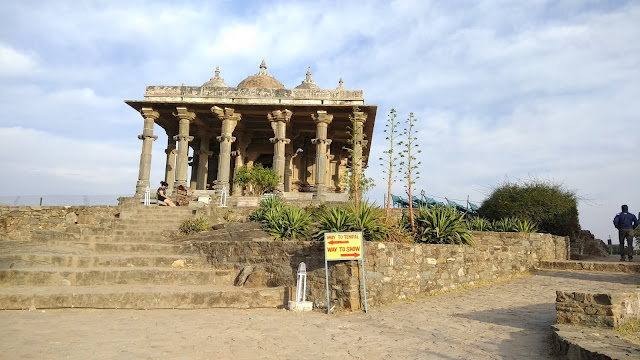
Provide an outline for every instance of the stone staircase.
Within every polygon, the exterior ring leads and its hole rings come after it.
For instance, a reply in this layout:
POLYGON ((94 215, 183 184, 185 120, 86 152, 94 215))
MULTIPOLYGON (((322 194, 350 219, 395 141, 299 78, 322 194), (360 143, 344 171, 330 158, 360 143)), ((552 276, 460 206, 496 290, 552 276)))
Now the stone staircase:
POLYGON ((30 241, 0 241, 0 309, 102 308, 155 309, 175 308, 186 309, 225 307, 247 308, 254 307, 281 307, 285 302, 286 289, 281 287, 265 288, 248 288, 232 286, 240 270, 215 269, 210 267, 203 257, 186 247, 176 238, 180 223, 194 215, 193 208, 144 207, 140 206, 122 212, 108 224, 73 226, 63 231, 35 231, 30 241))

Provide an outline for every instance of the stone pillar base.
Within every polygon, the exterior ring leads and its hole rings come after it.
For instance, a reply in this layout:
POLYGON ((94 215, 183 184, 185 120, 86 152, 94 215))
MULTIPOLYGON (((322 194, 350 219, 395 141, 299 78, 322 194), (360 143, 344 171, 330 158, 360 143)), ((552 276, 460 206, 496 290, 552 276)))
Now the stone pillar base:
POLYGON ((288 310, 299 312, 312 311, 313 307, 313 302, 309 301, 295 302, 297 301, 289 301, 288 304, 288 310))

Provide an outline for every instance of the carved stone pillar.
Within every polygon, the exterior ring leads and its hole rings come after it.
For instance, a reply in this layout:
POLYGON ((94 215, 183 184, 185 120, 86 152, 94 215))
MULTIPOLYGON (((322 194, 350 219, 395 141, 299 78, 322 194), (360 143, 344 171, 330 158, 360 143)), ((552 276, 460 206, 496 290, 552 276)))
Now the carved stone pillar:
POLYGON ((284 183, 284 192, 290 192, 292 188, 293 170, 293 149, 292 144, 287 144, 285 150, 285 160, 284 183))
POLYGON ((237 124, 241 119, 241 114, 235 112, 233 108, 225 108, 223 109, 215 106, 210 109, 222 122, 222 126, 221 135, 216 138, 220 145, 220 153, 218 159, 218 173, 216 183, 216 189, 219 190, 225 189, 229 191, 231 148, 231 144, 237 139, 232 134, 237 124))
POLYGON ((167 140, 168 138, 167 148, 165 152, 167 156, 166 162, 165 173, 165 180, 168 184, 166 191, 167 195, 173 193, 175 177, 176 155, 177 153, 175 141, 173 138, 175 136, 167 134, 168 135, 167 140))
POLYGON ((180 185, 187 186, 188 157, 188 143, 193 140, 193 136, 189 136, 189 129, 190 123, 196 118, 195 113, 189 111, 184 107, 178 107, 173 115, 179 119, 179 130, 178 135, 174 137, 174 140, 178 141, 178 152, 176 162, 176 171, 175 188, 180 185))
MULTIPOLYGON (((235 158, 234 165, 234 176, 240 168, 244 167, 244 158, 246 155, 246 151, 251 140, 250 137, 248 139, 243 133, 239 133, 239 140, 237 144, 237 149, 230 154, 235 158)), ((235 196, 242 196, 242 187, 238 184, 233 183, 233 189, 232 194, 235 196)))
POLYGON ((335 191, 335 183, 334 178, 336 174, 335 170, 336 164, 335 155, 328 153, 327 158, 328 163, 327 170, 327 180, 326 184, 328 189, 332 190, 330 191, 335 191))
POLYGON ((285 146, 290 143, 290 139, 286 138, 286 127, 292 116, 292 112, 286 109, 282 111, 278 110, 268 113, 268 118, 271 123, 272 128, 274 132, 274 137, 269 139, 274 146, 273 168, 279 176, 279 181, 277 187, 281 192, 284 191, 285 159, 285 146))
POLYGON ((210 141, 210 134, 202 134, 200 142, 200 148, 197 152, 198 159, 196 189, 199 190, 206 190, 206 187, 208 179, 208 174, 209 160, 213 152, 209 151, 210 141))
MULTIPOLYGON (((367 114, 360 112, 354 112, 355 122, 356 122, 355 135, 356 141, 354 149, 355 151, 355 158, 357 161, 353 164, 354 168, 354 173, 358 174, 359 178, 363 176, 363 160, 362 156, 363 150, 363 146, 366 146, 368 140, 364 140, 363 127, 365 122, 367 118, 367 114)), ((361 190, 359 187, 359 194, 358 198, 361 199, 361 190)))
POLYGON ((193 189, 196 189, 197 185, 197 172, 199 160, 199 156, 195 144, 191 147, 195 150, 193 150, 193 155, 192 160, 189 164, 191 167, 191 173, 189 181, 189 187, 193 189))
POLYGON ((138 135, 138 138, 143 141, 139 169, 139 175, 136 187, 136 197, 143 197, 145 192, 146 188, 150 186, 149 180, 150 176, 151 161, 152 155, 152 144, 158 137, 153 135, 153 129, 155 122, 159 117, 159 113, 150 108, 141 108, 141 114, 144 119, 143 131, 141 135, 138 135))
POLYGON ((316 160, 315 183, 315 198, 323 201, 326 197, 327 163, 327 147, 331 144, 331 140, 327 138, 328 125, 332 122, 333 116, 325 111, 320 110, 315 114, 310 115, 316 124, 316 138, 312 139, 311 142, 316 145, 316 160))

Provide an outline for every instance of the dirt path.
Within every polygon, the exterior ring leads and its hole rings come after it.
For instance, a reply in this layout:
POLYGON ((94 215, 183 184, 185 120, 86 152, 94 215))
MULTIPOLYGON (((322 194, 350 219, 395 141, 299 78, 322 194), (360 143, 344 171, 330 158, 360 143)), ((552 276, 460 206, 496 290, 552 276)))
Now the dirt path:
POLYGON ((322 312, 300 313, 271 309, 152 310, 148 311, 124 310, 64 310, 0 311, 0 358, 7 359, 324 359, 549 359, 550 325, 555 324, 555 290, 635 290, 640 283, 640 275, 541 271, 528 277, 479 288, 370 309, 369 313, 334 314, 328 315, 322 312))

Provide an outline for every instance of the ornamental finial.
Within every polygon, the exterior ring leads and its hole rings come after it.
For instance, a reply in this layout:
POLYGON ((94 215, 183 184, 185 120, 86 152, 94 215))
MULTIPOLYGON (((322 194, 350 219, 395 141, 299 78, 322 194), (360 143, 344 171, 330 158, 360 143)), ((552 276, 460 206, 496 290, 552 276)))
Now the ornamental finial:
POLYGON ((311 75, 310 67, 308 67, 308 69, 306 73, 306 77, 305 81, 308 82, 312 82, 311 75))
POLYGON ((266 75, 266 71, 267 67, 264 59, 263 59, 260 66, 260 70, 259 74, 264 75, 266 75))
POLYGON ((215 74, 214 79, 220 79, 220 73, 219 66, 216 66, 215 74))
POLYGON ((339 80, 339 87, 338 85, 337 90, 343 90, 345 89, 343 85, 344 82, 343 81, 342 76, 339 80))

